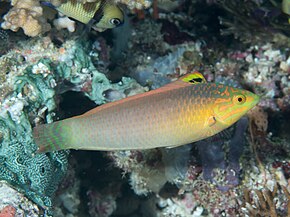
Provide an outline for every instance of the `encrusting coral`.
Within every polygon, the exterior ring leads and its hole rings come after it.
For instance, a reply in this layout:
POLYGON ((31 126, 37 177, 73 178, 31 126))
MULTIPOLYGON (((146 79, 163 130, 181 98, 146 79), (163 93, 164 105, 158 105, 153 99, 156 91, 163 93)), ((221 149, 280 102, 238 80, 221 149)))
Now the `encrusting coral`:
POLYGON ((151 0, 115 0, 116 3, 120 3, 124 4, 130 9, 135 9, 133 8, 140 9, 149 8, 151 6, 152 2, 151 0))

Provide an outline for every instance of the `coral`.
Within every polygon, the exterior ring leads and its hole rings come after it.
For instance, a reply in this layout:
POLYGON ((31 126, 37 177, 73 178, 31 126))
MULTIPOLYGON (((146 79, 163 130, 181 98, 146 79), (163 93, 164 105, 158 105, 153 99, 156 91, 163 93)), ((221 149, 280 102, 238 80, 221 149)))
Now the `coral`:
POLYGON ((290 209, 289 211, 290 203, 290 195, 286 187, 285 186, 281 186, 281 190, 279 189, 277 184, 275 184, 274 188, 271 192, 267 187, 263 189, 259 190, 255 190, 245 189, 244 192, 245 202, 245 206, 244 210, 245 214, 252 216, 267 216, 271 217, 284 216, 289 216, 290 214, 290 209), (278 191, 282 191, 281 193, 285 194, 284 201, 286 200, 288 202, 282 202, 286 204, 287 209, 288 207, 287 214, 285 209, 281 209, 282 203, 280 200, 279 203, 279 207, 277 207, 278 202, 276 197, 278 197, 278 191))
POLYGON ((16 209, 12 206, 9 205, 5 207, 0 211, 0 217, 14 217, 16 213, 16 209))
MULTIPOLYGON (((107 99, 105 93, 109 90, 118 91, 124 97, 138 93, 146 90, 132 79, 128 78, 123 78, 122 82, 113 84, 101 73, 96 70, 85 50, 89 47, 81 42, 69 41, 66 42, 61 49, 56 48, 47 38, 36 40, 30 40, 31 45, 26 44, 18 51, 13 50, 0 59, 7 68, 8 74, 4 74, 3 82, 3 87, 8 87, 1 101, 0 125, 1 137, 0 155, 1 161, 0 179, 3 179, 12 184, 29 198, 46 210, 50 209, 52 205, 52 199, 59 184, 67 170, 67 158, 68 152, 64 151, 45 154, 35 154, 36 147, 32 140, 30 120, 33 124, 38 124, 43 121, 48 122, 52 122, 54 118, 54 111, 58 105, 55 100, 56 88, 59 83, 66 81, 71 83, 70 88, 61 87, 57 91, 64 92, 69 90, 80 91, 86 94, 89 98, 99 104, 115 99, 107 99), (21 55, 22 58, 17 58, 21 55)), ((67 202, 65 206, 73 211, 73 207, 67 202)), ((69 197, 69 194, 65 194, 61 197, 69 197)))
POLYGON ((117 3, 121 3, 124 4, 130 9, 141 9, 150 7, 152 3, 152 0, 113 0, 117 3))
POLYGON ((247 1, 240 5, 237 1, 224 0, 214 2, 217 4, 226 11, 227 11, 226 16, 219 17, 221 25, 226 27, 220 31, 223 35, 234 34, 235 38, 239 38, 246 43, 255 42, 259 42, 272 41, 276 37, 278 32, 283 35, 289 36, 289 30, 287 20, 285 16, 281 10, 281 5, 276 1, 247 1), (252 34, 252 29, 255 29, 255 34, 252 34), (241 10, 235 10, 238 6, 241 10))
MULTIPOLYGON (((12 8, 7 12, 3 18, 5 20, 1 24, 2 29, 9 29, 13 31, 18 31, 21 27, 23 30, 25 35, 35 37, 48 31, 52 28, 46 19, 50 16, 48 10, 46 15, 44 12, 45 9, 43 9, 40 4, 40 1, 36 0, 11 0, 11 4, 12 8)), ((117 0, 114 2, 124 4, 131 9, 136 8, 140 9, 150 7, 152 1, 146 0, 139 1, 117 0)), ((70 32, 74 32, 74 22, 65 18, 60 18, 56 20, 55 19, 54 23, 58 29, 63 28, 67 28, 70 32)), ((56 0, 47 0, 55 6, 59 6, 64 1, 56 0)), ((95 2, 98 0, 78 0, 83 4, 87 2, 95 2)))
POLYGON ((0 193, 1 197, 0 204, 0 217, 6 217, 23 216, 27 216, 36 217, 42 214, 42 212, 38 209, 37 205, 32 202, 23 194, 18 192, 11 186, 4 181, 0 181, 0 193))
POLYGON ((157 203, 162 213, 158 216, 166 217, 164 216, 191 216, 195 217, 202 216, 203 211, 205 210, 201 207, 197 205, 199 204, 195 200, 192 194, 188 193, 185 194, 181 196, 183 197, 174 197, 166 199, 162 198, 158 198, 158 199, 157 203))
POLYGON ((288 73, 288 65, 289 53, 283 46, 282 49, 275 48, 278 43, 267 43, 260 46, 251 46, 247 49, 230 52, 228 54, 228 58, 223 58, 215 64, 215 74, 232 78, 239 77, 241 80, 241 84, 248 86, 251 88, 262 97, 259 105, 265 110, 277 112, 281 110, 287 111, 288 107, 287 99, 289 95, 290 83, 288 73))
POLYGON ((239 209, 239 205, 242 201, 241 196, 241 191, 237 188, 230 189, 225 192, 219 190, 214 186, 207 182, 203 180, 198 179, 194 184, 192 191, 190 191, 193 196, 193 201, 198 201, 198 206, 202 207, 205 212, 209 213, 213 216, 241 216, 241 210, 239 209))
POLYGON ((164 167, 158 158, 162 155, 159 150, 147 150, 143 151, 123 151, 109 152, 109 157, 113 159, 115 165, 124 170, 125 173, 130 173, 130 184, 137 195, 146 195, 151 192, 157 193, 164 185, 167 181, 167 179, 164 175, 165 171, 164 172, 164 167))
POLYGON ((11 3, 13 7, 4 17, 4 21, 1 25, 2 28, 7 29, 11 29, 12 31, 16 31, 20 28, 22 28, 23 29, 25 34, 33 37, 50 30, 50 26, 46 21, 46 20, 43 16, 42 18, 43 10, 38 1, 30 0, 21 1, 15 0, 17 1, 12 1, 11 3))
POLYGON ((53 23, 57 30, 63 29, 67 29, 70 32, 74 32, 76 27, 75 26, 75 21, 72 20, 67 17, 61 17, 59 18, 54 20, 53 23))
MULTIPOLYGON (((157 193, 164 187, 167 182, 174 184, 180 189, 179 191, 182 195, 182 192, 195 191, 198 187, 194 186, 201 182, 200 178, 201 168, 196 165, 195 161, 192 160, 190 155, 192 147, 193 146, 190 145, 167 150, 128 151, 116 152, 110 152, 109 155, 114 161, 117 166, 123 169, 126 173, 129 172, 130 184, 136 194, 141 195, 146 195, 151 192, 157 193)), ((237 125, 233 134, 230 138, 228 154, 225 156, 223 149, 219 150, 213 149, 213 145, 215 145, 217 141, 212 140, 207 141, 209 147, 199 151, 204 155, 208 155, 206 159, 211 159, 212 163, 208 160, 205 161, 205 156, 203 159, 203 172, 205 179, 211 180, 215 180, 214 183, 218 186, 215 190, 216 197, 220 197, 219 189, 225 192, 239 184, 240 167, 239 162, 245 144, 244 135, 247 125, 247 119, 242 119, 237 125), (212 174, 213 169, 218 167, 225 172, 212 174), (212 152, 213 154, 209 156, 208 151, 212 152), (206 174, 208 170, 208 177, 206 174)), ((226 138, 220 140, 222 146, 227 141, 226 138)), ((203 204, 207 209, 210 207, 205 200, 203 204)), ((201 194, 196 192, 196 198, 201 197, 201 194)), ((236 206, 233 201, 231 207, 236 206)), ((202 201, 207 199, 204 196, 202 201)), ((204 147, 204 142, 200 146, 204 147)))
POLYGON ((21 74, 12 76, 13 73, 10 74, 11 82, 13 86, 13 91, 2 100, 1 105, 1 130, 3 137, 1 144, 0 155, 5 161, 1 163, 2 169, 0 174, 0 178, 6 180, 11 183, 16 187, 20 189, 30 198, 42 207, 51 207, 51 202, 50 198, 56 189, 66 170, 67 163, 66 158, 67 152, 54 153, 47 155, 34 155, 36 148, 32 142, 31 133, 31 126, 28 120, 27 111, 24 113, 25 107, 29 102, 30 106, 28 112, 36 112, 40 107, 44 106, 50 111, 56 107, 53 98, 54 92, 51 86, 52 77, 48 75, 45 80, 41 74, 34 74, 30 72, 31 68, 27 67, 21 74), (29 91, 33 88, 33 92, 29 91))
POLYGON ((259 106, 255 106, 248 114, 250 121, 256 126, 254 126, 256 130, 263 133, 267 132, 268 126, 268 114, 259 106))
POLYGON ((54 202, 54 211, 53 216, 60 217, 67 216, 78 216, 78 215, 80 208, 81 202, 80 193, 80 189, 81 185, 80 181, 76 176, 75 168, 77 164, 77 163, 73 157, 70 157, 69 162, 68 170, 56 193, 55 199, 54 202))
POLYGON ((60 204, 57 205, 60 206, 62 205, 65 209, 67 213, 68 212, 72 214, 76 214, 78 212, 80 203, 79 192, 78 193, 79 187, 79 182, 75 182, 75 185, 70 188, 71 189, 66 189, 66 191, 58 196, 59 201, 60 199, 60 204))
POLYGON ((89 209, 89 213, 91 217, 109 217, 115 211, 117 207, 116 202, 116 195, 113 195, 108 192, 104 193, 101 193, 94 190, 89 190, 87 193, 87 195, 89 199, 88 207, 89 209))
POLYGON ((190 160, 190 152, 192 148, 191 144, 187 145, 186 145, 170 149, 163 149, 161 150, 162 154, 162 161, 165 166, 164 169, 165 176, 168 182, 173 183, 178 185, 184 181, 186 177, 190 160))
MULTIPOLYGON (((242 188, 254 185, 260 190, 266 181, 270 187, 275 175, 281 177, 281 173, 268 171, 266 162, 272 163, 274 156, 280 159, 285 159, 281 170, 287 174, 287 165, 289 153, 289 145, 287 141, 271 138, 269 117, 280 110, 287 111, 289 107, 287 103, 289 86, 288 65, 289 53, 286 47, 278 48, 276 43, 257 46, 251 46, 242 50, 226 50, 226 54, 217 54, 212 60, 202 42, 188 43, 181 45, 167 47, 169 52, 165 55, 158 54, 156 58, 152 58, 156 52, 152 52, 152 47, 145 46, 133 35, 132 49, 138 54, 138 42, 144 52, 134 59, 129 58, 133 66, 139 61, 138 65, 132 74, 139 82, 152 88, 159 87, 161 82, 166 83, 191 69, 200 69, 196 64, 201 64, 207 81, 214 81, 220 83, 228 83, 232 86, 242 86, 252 90, 260 95, 262 99, 258 107, 249 114, 250 137, 247 130, 248 122, 246 118, 241 120, 235 127, 221 134, 220 140, 208 141, 201 141, 207 144, 207 148, 201 145, 203 149, 200 152, 201 157, 209 153, 213 155, 205 157, 205 162, 199 163, 197 154, 194 147, 188 150, 178 149, 154 151, 130 151, 109 153, 116 166, 128 173, 129 181, 135 193, 148 195, 159 191, 159 195, 169 193, 168 201, 160 199, 160 209, 166 211, 166 216, 178 210, 185 213, 203 209, 204 213, 209 213, 215 216, 226 215, 230 216, 239 215, 244 216, 240 209, 243 199, 242 188), (172 202, 184 197, 188 193, 194 195, 194 199, 191 204, 198 200, 198 205, 189 206, 188 210, 177 209, 178 203, 172 202), (259 141, 256 152, 252 150, 253 145, 251 138, 259 141), (166 192, 168 182, 176 185, 166 192), (172 196, 172 192, 178 192, 179 196, 172 196), (175 152, 175 156, 170 155, 170 151, 175 152), (258 165, 255 156, 259 155, 258 165), (208 65, 207 61, 214 65, 213 67, 208 65), (133 73, 141 73, 139 77, 133 73), (205 177, 209 182, 205 181, 202 173, 205 177), (234 81, 239 80, 240 84, 234 81), (250 134, 254 131, 254 136, 250 134), (169 209, 163 207, 173 207, 169 209)), ((287 178, 282 178, 284 183, 288 182, 287 178)), ((276 118, 272 122, 279 122, 276 118)))
MULTIPOLYGON (((131 14, 126 19, 130 25, 123 29, 115 29, 113 40, 109 32, 78 41, 54 29, 45 37, 37 37, 24 41, 23 34, 1 30, 0 85, 0 176, 1 181, 0 194, 0 216, 5 212, 35 216, 50 214, 47 210, 55 209, 54 216, 156 216, 240 216, 260 214, 274 210, 278 216, 286 216, 289 205, 290 164, 289 141, 290 84, 289 75, 290 63, 289 50, 290 44, 287 17, 275 14, 280 5, 278 1, 255 0, 239 2, 225 0, 219 1, 175 1, 176 9, 163 10, 169 1, 162 1, 159 7, 160 11, 156 11, 158 1, 130 0, 114 0, 134 10, 123 12, 131 14), (177 148, 140 151, 102 152, 92 152, 72 151, 72 155, 80 157, 72 168, 67 168, 67 152, 37 154, 31 135, 31 126, 54 121, 70 115, 74 112, 70 107, 67 112, 62 106, 67 103, 67 91, 75 97, 76 92, 92 104, 87 105, 77 98, 72 99, 84 112, 88 107, 117 100, 161 86, 192 70, 200 70, 209 82, 228 83, 235 87, 237 79, 243 88, 251 90, 261 96, 260 105, 249 114, 249 133, 246 129, 247 125, 245 118, 219 136, 202 142, 203 146, 192 144, 177 148), (134 14, 137 9, 143 9, 143 20, 134 14), (117 78, 111 81, 104 74, 117 78), (144 10, 152 4, 154 9, 144 10), (137 79, 145 88, 130 77, 137 79), (237 36, 237 40, 227 34, 237 36), (155 20, 147 14, 153 14, 155 20)), ((0 15, 7 13, 4 20, 1 16, 0 21, 10 29, 24 28, 25 34, 38 35, 49 29, 45 9, 40 8, 39 0, 6 0, 8 7, 1 0, 0 15), (35 28, 31 30, 27 19, 35 28)), ((52 18, 49 23, 67 21, 61 16, 61 20, 52 18)), ((61 0, 51 0, 52 5, 59 5, 61 0)), ((95 0, 78 0, 83 3, 95 0)), ((71 22, 70 27, 79 27, 71 22)))
POLYGON ((56 189, 66 170, 66 164, 67 166, 66 158, 67 154, 64 152, 56 153, 48 155, 37 155, 33 156, 33 152, 35 152, 36 148, 31 142, 31 137, 27 136, 31 133, 31 128, 26 116, 22 113, 23 105, 20 101, 20 105, 14 104, 16 109, 13 115, 16 117, 14 121, 8 116, 3 118, 3 114, 1 120, 1 132, 4 133, 1 143, 1 148, 0 155, 2 159, 6 159, 1 164, 2 169, 0 174, 0 178, 9 182, 22 191, 31 199, 44 208, 52 206, 50 198, 56 189), (22 144, 26 144, 23 150, 22 144), (20 106, 17 109, 16 106, 20 106))

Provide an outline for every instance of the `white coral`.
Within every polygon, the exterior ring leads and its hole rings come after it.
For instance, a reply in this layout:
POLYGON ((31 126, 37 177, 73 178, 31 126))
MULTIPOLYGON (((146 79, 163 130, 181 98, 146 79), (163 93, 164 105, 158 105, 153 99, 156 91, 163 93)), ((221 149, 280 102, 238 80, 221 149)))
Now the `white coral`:
POLYGON ((4 21, 1 26, 4 29, 9 29, 13 31, 18 31, 19 27, 23 29, 25 34, 33 37, 50 30, 50 26, 46 21, 46 20, 43 16, 42 18, 43 10, 38 1, 30 0, 12 0, 11 5, 14 6, 4 17, 4 21))

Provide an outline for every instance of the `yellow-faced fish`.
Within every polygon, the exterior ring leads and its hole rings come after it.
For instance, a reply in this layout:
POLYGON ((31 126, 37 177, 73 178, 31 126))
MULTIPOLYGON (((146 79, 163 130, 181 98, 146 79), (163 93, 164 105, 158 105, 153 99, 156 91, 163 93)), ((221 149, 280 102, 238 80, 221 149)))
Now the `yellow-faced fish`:
MULTIPOLYGON (((282 10, 285 14, 290 15, 290 0, 282 0, 282 10)), ((288 18, 288 22, 290 25, 290 18, 288 18)))
MULTIPOLYGON (((76 0, 68 0, 59 6, 54 8, 63 14, 78 21, 88 25, 90 27, 100 32, 104 31, 108 29, 114 28, 120 25, 124 22, 124 18, 122 10, 114 3, 108 0, 98 0, 94 2, 82 4, 76 0)), ((51 6, 51 3, 42 2, 43 5, 51 6)))
POLYGON ((34 139, 39 148, 39 152, 44 152, 67 149, 100 150, 108 151, 113 150, 147 149, 159 147, 171 147, 183 145, 209 137, 229 127, 243 116, 249 110, 259 102, 259 97, 249 91, 215 83, 207 83, 204 78, 200 73, 192 73, 158 89, 126 98, 115 102, 105 104, 93 109, 82 115, 49 124, 36 126, 33 130, 34 139))

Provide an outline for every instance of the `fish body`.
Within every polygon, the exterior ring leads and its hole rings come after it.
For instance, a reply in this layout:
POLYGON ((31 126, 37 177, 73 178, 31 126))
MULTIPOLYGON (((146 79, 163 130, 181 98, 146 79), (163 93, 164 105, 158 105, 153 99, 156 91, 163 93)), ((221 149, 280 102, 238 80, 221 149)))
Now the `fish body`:
MULTIPOLYGON (((282 0, 282 9, 283 13, 288 14, 286 15, 290 15, 290 0, 282 0)), ((290 18, 288 18, 288 22, 290 25, 290 18)))
POLYGON ((290 0, 282 0, 282 11, 286 14, 290 15, 290 0))
POLYGON ((230 126, 243 116, 246 112, 257 104, 260 97, 250 92, 245 90, 219 84, 200 82, 192 84, 189 79, 181 79, 158 89, 100 106, 82 115, 64 120, 45 125, 36 126, 33 130, 34 140, 39 147, 39 151, 43 152, 66 149, 105 150, 118 150, 147 149, 159 147, 170 147, 183 145, 209 137, 221 131, 230 126))
MULTIPOLYGON (((54 7, 55 9, 65 15, 78 21, 88 25, 94 29, 101 32, 108 29, 114 28, 120 25, 124 22, 124 18, 122 10, 118 6, 112 2, 107 0, 99 0, 95 2, 87 3, 83 4, 75 0, 69 0, 57 7, 54 7)), ((51 4, 43 2, 44 5, 51 6, 51 4)))

